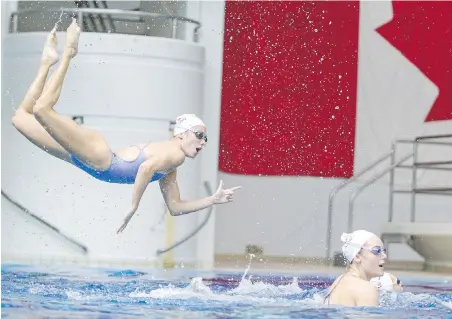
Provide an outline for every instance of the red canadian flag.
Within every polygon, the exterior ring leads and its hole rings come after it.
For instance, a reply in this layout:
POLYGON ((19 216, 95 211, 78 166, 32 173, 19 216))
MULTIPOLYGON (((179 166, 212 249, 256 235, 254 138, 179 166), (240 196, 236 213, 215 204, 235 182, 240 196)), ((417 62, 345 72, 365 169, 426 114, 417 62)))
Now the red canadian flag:
POLYGON ((452 22, 452 2, 380 2, 304 1, 227 1, 225 20, 222 101, 219 169, 227 173, 254 175, 283 175, 337 177, 350 177, 356 168, 357 152, 374 154, 384 149, 392 138, 426 131, 425 125, 438 121, 447 121, 452 132, 452 22), (371 7, 379 5, 378 11, 371 7), (368 137, 373 134, 375 141, 368 137))

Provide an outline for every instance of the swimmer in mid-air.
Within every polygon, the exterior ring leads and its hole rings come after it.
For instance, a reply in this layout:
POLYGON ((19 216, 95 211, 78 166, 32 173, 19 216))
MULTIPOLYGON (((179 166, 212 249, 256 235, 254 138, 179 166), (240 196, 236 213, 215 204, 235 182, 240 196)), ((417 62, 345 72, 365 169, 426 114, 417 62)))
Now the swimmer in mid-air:
POLYGON ((72 164, 99 180, 112 183, 134 184, 131 209, 117 233, 122 232, 138 208, 140 201, 149 182, 159 181, 161 191, 171 215, 176 216, 201 210, 210 206, 233 201, 234 191, 241 187, 223 189, 222 181, 214 195, 191 201, 181 200, 176 179, 177 168, 184 163, 186 157, 195 158, 207 143, 206 127, 203 122, 193 114, 182 115, 177 118, 173 138, 167 141, 156 142, 124 148, 116 152, 112 152, 104 137, 97 131, 80 126, 71 119, 57 113, 53 108, 59 99, 64 79, 71 61, 77 55, 80 29, 74 18, 67 30, 65 45, 59 66, 46 83, 46 79, 51 67, 60 60, 57 51, 56 26, 50 33, 45 43, 38 73, 12 119, 13 126, 31 142, 53 156, 72 164))

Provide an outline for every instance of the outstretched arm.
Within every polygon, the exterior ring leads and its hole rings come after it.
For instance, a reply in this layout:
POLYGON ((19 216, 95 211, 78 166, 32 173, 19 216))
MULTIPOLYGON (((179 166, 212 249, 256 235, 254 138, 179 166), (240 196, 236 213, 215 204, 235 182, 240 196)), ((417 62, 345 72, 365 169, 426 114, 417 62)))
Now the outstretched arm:
POLYGON ((156 171, 164 169, 165 165, 169 165, 168 160, 160 157, 155 156, 141 164, 138 170, 133 189, 132 202, 132 207, 131 211, 137 211, 138 207, 144 192, 149 184, 149 182, 156 171))
POLYGON ((172 165, 171 157, 167 156, 155 156, 150 159, 142 163, 139 168, 137 174, 134 185, 133 192, 132 203, 132 207, 129 213, 124 220, 122 226, 118 229, 117 233, 122 232, 125 228, 132 217, 138 208, 139 204, 144 193, 152 177, 156 171, 162 170, 172 165))
POLYGON ((172 216, 178 216, 198 211, 211 206, 215 204, 219 204, 233 201, 233 195, 235 190, 241 188, 240 186, 229 189, 223 190, 221 181, 220 185, 215 194, 200 199, 189 201, 185 200, 181 200, 179 188, 177 184, 177 172, 175 170, 160 181, 160 188, 166 204, 172 216))

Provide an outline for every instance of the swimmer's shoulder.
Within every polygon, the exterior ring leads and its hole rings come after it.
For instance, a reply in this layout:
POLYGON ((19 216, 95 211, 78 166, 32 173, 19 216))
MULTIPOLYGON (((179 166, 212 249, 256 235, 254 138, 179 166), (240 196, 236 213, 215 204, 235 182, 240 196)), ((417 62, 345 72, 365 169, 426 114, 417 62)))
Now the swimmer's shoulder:
POLYGON ((155 156, 159 156, 168 160, 176 167, 184 163, 185 159, 185 155, 179 147, 175 144, 168 141, 163 141, 161 142, 155 142, 147 144, 144 150, 145 151, 146 159, 149 159, 155 156))
POLYGON ((358 278, 355 277, 351 277, 349 278, 350 282, 349 281, 352 290, 354 290, 358 293, 363 292, 377 291, 378 290, 375 285, 375 284, 370 281, 368 281, 358 278))
POLYGON ((354 299, 350 291, 350 286, 351 284, 348 277, 350 277, 343 274, 336 279, 331 286, 328 291, 327 299, 325 298, 324 302, 331 305, 335 305, 354 306, 354 299))
POLYGON ((343 275, 342 278, 340 277, 334 282, 330 288, 329 292, 330 304, 337 304, 349 306, 372 305, 378 302, 378 291, 375 286, 371 283, 362 279, 351 276, 343 275))
POLYGON ((377 305, 379 297, 378 289, 372 282, 358 279, 354 284, 350 286, 350 291, 353 295, 353 298, 357 306, 368 306, 377 305))

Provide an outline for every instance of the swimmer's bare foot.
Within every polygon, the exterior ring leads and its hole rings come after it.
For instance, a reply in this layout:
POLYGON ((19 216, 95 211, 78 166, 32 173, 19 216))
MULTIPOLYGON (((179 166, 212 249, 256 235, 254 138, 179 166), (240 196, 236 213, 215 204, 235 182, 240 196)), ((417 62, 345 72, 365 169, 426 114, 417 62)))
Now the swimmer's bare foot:
POLYGON ((69 26, 67 30, 66 41, 64 50, 64 54, 69 56, 71 58, 75 57, 77 55, 78 51, 78 45, 80 34, 80 28, 77 23, 75 19, 73 17, 71 25, 69 26))
POLYGON ((44 46, 42 55, 41 62, 42 63, 50 67, 57 63, 59 59, 57 49, 57 47, 56 28, 54 28, 48 35, 44 46))
POLYGON ((58 67, 50 78, 45 86, 41 95, 33 107, 33 111, 35 118, 48 130, 47 126, 53 127, 48 123, 50 116, 54 116, 55 114, 52 109, 58 100, 60 96, 64 79, 67 73, 71 60, 77 53, 79 36, 80 36, 80 30, 74 18, 72 23, 67 30, 66 41, 61 61, 58 67), (47 123, 45 125, 41 123, 47 123))

